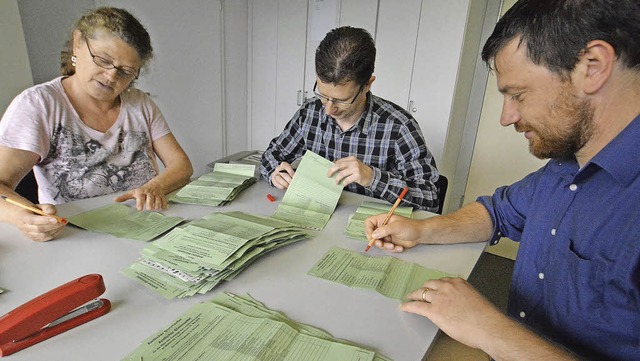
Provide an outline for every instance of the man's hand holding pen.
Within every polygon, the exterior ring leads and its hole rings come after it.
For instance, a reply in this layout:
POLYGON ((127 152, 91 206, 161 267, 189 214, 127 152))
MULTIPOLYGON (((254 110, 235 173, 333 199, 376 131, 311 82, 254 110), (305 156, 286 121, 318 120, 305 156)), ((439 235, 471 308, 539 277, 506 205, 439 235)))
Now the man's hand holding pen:
POLYGON ((282 162, 279 166, 275 168, 271 175, 271 182, 276 188, 281 189, 287 189, 289 186, 295 173, 295 171, 292 166, 292 165, 286 162, 282 162))

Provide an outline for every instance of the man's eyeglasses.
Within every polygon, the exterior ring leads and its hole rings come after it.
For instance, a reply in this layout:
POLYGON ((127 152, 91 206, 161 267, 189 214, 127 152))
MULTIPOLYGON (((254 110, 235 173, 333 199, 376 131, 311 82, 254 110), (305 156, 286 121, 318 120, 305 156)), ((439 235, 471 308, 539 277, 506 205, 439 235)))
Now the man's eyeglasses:
POLYGON ((358 91, 355 95, 351 101, 341 100, 334 99, 321 94, 320 93, 316 91, 317 85, 317 81, 316 81, 313 88, 313 93, 314 91, 315 96, 319 98, 323 104, 325 104, 330 101, 335 105, 352 105, 358 97, 362 91, 364 87, 364 84, 360 86, 358 91))
POLYGON ((116 74, 118 78, 125 80, 130 80, 137 79, 139 74, 139 70, 134 69, 130 67, 116 66, 109 60, 100 56, 94 55, 91 49, 89 44, 88 39, 85 39, 86 44, 94 63, 98 66, 105 69, 117 69, 116 74))

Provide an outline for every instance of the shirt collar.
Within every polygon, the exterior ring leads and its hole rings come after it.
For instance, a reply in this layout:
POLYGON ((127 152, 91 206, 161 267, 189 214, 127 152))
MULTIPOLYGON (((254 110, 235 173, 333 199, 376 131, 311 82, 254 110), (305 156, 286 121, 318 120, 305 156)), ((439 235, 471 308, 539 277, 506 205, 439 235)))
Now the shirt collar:
POLYGON ((597 154, 589 162, 597 165, 609 173, 613 177, 623 184, 628 186, 631 182, 639 176, 640 172, 640 115, 639 115, 625 128, 597 154))
POLYGON ((369 131, 373 122, 373 97, 371 92, 369 91, 366 95, 367 98, 363 113, 360 118, 357 124, 361 129, 364 134, 368 134, 369 131))

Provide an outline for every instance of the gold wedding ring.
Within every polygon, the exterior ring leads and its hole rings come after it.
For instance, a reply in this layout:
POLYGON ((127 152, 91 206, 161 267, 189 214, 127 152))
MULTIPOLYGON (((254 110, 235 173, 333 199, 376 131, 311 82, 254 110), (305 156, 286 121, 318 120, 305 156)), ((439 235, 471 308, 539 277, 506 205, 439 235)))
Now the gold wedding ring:
POLYGON ((430 288, 425 288, 427 287, 423 288, 421 296, 421 300, 425 302, 429 303, 431 302, 427 301, 426 296, 427 292, 431 290, 430 288))

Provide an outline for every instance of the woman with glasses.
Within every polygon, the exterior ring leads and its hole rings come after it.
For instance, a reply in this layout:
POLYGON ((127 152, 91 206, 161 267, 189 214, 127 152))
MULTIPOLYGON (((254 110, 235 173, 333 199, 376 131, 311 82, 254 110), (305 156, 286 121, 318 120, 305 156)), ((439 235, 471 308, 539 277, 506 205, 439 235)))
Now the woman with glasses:
MULTIPOLYGON (((89 12, 80 18, 74 27, 62 53, 62 76, 24 91, 11 102, 0 122, 0 195, 28 204, 29 202, 14 192, 15 187, 32 168, 38 184, 39 207, 47 214, 55 213, 55 205, 79 199, 121 192, 114 200, 119 202, 134 198, 138 210, 157 210, 167 208, 166 194, 187 183, 193 171, 190 160, 172 134, 161 112, 148 95, 132 86, 142 70, 150 61, 153 52, 148 32, 133 15, 122 9, 103 7, 89 12), (160 172, 156 157, 163 163, 165 169, 160 172)), ((54 239, 62 230, 62 225, 50 217, 37 215, 5 202, 0 202, 0 220, 17 226, 27 236, 36 242, 54 239)))
POLYGON ((271 141, 262 158, 260 170, 264 178, 274 186, 281 189, 288 188, 294 174, 292 163, 310 150, 335 163, 326 176, 333 176, 350 191, 394 202, 406 186, 409 190, 401 205, 432 211, 438 211, 438 200, 436 182, 439 176, 433 156, 426 145, 418 124, 409 113, 395 104, 372 94, 370 90, 375 78, 373 74, 376 51, 374 42, 370 34, 364 29, 345 26, 331 30, 317 47, 315 58, 317 80, 313 89, 315 96, 304 103, 286 126, 283 132, 271 141))

